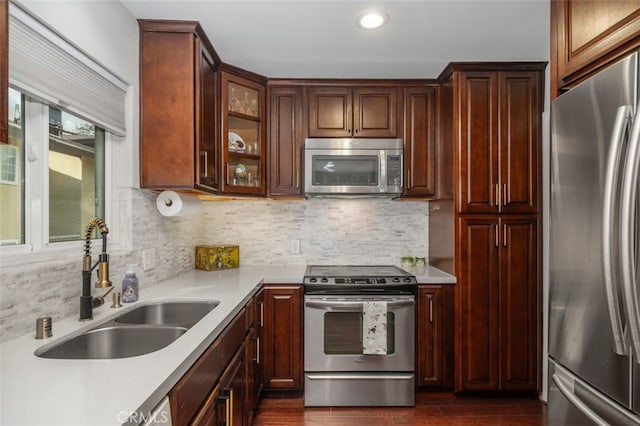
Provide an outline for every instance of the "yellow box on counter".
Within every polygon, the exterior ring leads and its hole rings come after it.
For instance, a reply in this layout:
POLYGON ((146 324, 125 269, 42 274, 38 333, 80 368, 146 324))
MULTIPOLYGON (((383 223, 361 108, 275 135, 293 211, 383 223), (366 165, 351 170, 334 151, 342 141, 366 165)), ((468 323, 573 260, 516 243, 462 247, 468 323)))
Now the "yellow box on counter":
POLYGON ((196 246, 196 269, 211 271, 238 268, 239 266, 239 245, 207 245, 205 246, 196 246))

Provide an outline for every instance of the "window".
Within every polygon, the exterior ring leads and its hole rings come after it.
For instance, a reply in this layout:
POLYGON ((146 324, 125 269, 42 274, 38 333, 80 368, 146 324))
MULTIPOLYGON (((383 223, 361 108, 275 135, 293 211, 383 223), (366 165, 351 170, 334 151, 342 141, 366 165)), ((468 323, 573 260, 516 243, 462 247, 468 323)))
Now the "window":
POLYGON ((9 89, 9 117, 10 127, 9 144, 0 148, 1 157, 0 182, 0 203, 3 207, 3 213, 0 219, 0 245, 30 244, 35 247, 44 244, 83 239, 86 223, 95 216, 104 217, 105 205, 105 176, 104 171, 105 134, 104 130, 73 114, 38 102, 14 89, 9 89), (40 232, 45 237, 39 237, 30 225, 36 222, 46 224, 40 232), (27 209, 27 205, 42 205, 41 209, 27 209), (26 170, 25 174, 19 175, 19 170, 26 170), (26 163, 24 152, 28 152, 26 163), (26 109, 28 114, 21 113, 26 109), (30 137, 25 139, 27 133, 30 137))
POLYGON ((49 108, 48 164, 49 196, 49 242, 71 241, 82 239, 85 226, 92 217, 104 217, 104 131, 97 127, 73 115, 54 108, 49 108))
POLYGON ((0 252, 21 254, 26 251, 42 251, 49 247, 68 247, 73 250, 78 243, 65 243, 84 239, 85 226, 91 218, 97 216, 105 219, 105 183, 106 143, 112 136, 126 136, 125 98, 129 85, 14 2, 9 2, 9 86, 8 106, 9 134, 8 143, 0 147, 0 252))
POLYGON ((22 122, 23 98, 20 93, 10 88, 8 93, 9 111, 9 124, 8 145, 1 145, 2 153, 2 168, 0 184, 0 203, 2 210, 0 217, 0 246, 24 244, 24 189, 23 166, 24 151, 23 146, 24 134, 22 122), (9 170, 4 167, 8 163, 9 157, 13 157, 16 166, 12 166, 13 179, 4 179, 9 177, 9 170), (5 153, 10 151, 13 153, 5 157, 5 153))

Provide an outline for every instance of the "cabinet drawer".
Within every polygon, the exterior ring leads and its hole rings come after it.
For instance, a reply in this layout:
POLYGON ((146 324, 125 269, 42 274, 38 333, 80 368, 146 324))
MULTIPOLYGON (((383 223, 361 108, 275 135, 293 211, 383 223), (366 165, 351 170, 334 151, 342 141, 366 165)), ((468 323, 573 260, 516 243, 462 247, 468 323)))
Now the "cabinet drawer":
POLYGON ((214 386, 216 382, 240 345, 247 330, 246 309, 243 309, 226 328, 222 333, 189 370, 169 393, 173 421, 178 425, 188 424, 214 386))

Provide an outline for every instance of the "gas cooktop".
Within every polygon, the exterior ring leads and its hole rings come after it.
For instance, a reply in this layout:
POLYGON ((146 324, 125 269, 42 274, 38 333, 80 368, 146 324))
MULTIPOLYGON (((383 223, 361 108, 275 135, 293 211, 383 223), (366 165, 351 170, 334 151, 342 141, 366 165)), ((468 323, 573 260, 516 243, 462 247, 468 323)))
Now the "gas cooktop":
POLYGON ((417 283, 415 276, 400 268, 392 265, 308 265, 305 272, 304 281, 304 285, 349 286, 365 286, 390 287, 417 283))

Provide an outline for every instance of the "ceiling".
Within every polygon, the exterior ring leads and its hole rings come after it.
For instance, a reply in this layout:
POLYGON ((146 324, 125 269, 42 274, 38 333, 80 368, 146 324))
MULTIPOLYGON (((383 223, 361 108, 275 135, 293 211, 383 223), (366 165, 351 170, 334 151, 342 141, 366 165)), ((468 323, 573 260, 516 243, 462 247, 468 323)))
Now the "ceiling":
POLYGON ((450 61, 549 61, 549 0, 387 0, 383 1, 343 0, 290 0, 282 1, 260 0, 120 0, 135 18, 194 20, 199 21, 217 52, 224 62, 273 78, 435 78, 450 61), (377 30, 363 30, 355 26, 356 17, 363 11, 372 8, 383 9, 390 17, 386 26, 377 30))

